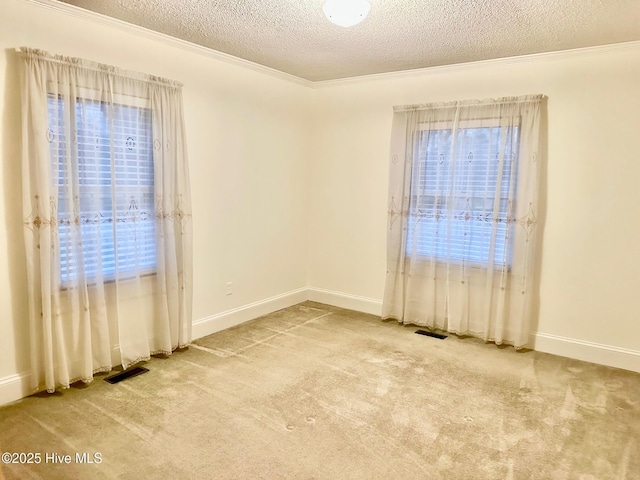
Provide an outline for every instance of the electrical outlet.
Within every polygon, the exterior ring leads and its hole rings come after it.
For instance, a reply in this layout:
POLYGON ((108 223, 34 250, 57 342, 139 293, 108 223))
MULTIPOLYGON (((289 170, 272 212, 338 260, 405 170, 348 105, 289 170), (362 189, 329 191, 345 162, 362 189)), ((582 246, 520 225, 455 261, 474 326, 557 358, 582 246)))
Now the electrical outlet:
POLYGON ((226 295, 228 296, 233 294, 233 282, 227 282, 226 285, 226 295))

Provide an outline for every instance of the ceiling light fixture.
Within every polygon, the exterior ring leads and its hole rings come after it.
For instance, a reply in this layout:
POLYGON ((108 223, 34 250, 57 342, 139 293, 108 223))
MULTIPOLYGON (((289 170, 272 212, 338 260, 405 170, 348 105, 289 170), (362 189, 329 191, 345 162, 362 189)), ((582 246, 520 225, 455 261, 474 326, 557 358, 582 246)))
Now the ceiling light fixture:
POLYGON ((323 10, 327 18, 334 24, 344 27, 350 27, 359 23, 365 19, 368 14, 371 6, 368 0, 327 0, 323 5, 323 10))

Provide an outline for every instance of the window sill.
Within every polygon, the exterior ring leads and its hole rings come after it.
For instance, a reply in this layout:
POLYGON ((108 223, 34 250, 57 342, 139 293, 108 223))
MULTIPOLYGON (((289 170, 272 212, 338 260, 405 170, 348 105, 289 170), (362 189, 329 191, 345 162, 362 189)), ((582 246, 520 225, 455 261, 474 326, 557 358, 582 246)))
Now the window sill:
MULTIPOLYGON (((118 282, 129 283, 136 280, 138 277, 142 280, 146 278, 153 277, 157 275, 157 270, 153 270, 142 273, 138 275, 124 276, 121 277, 116 280, 115 276, 111 275, 104 277, 102 285, 114 285, 118 282)), ((60 291, 66 291, 75 289, 79 287, 79 285, 74 285, 70 282, 65 282, 60 285, 60 291)), ((97 288, 99 284, 93 276, 92 278, 88 279, 87 284, 88 288, 97 288)))

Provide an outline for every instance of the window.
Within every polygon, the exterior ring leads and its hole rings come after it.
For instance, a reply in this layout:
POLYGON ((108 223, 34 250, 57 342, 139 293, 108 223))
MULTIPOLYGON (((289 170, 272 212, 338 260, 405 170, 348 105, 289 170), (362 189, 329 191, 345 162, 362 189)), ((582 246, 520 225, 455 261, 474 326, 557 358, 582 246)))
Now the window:
POLYGON ((65 101, 51 94, 48 99, 49 137, 53 171, 59 187, 58 204, 58 228, 60 255, 60 276, 63 285, 75 278, 81 267, 87 278, 95 278, 101 270, 103 278, 114 278, 117 269, 119 275, 152 273, 156 265, 156 251, 154 205, 154 178, 151 110, 140 106, 121 104, 109 104, 85 98, 76 99, 74 112, 65 112, 65 101), (66 155, 66 148, 77 149, 70 156, 66 155), (81 250, 75 247, 81 243, 81 250))
POLYGON ((417 132, 416 155, 412 171, 410 203, 406 246, 408 253, 487 266, 491 261, 497 265, 510 265, 510 253, 507 238, 511 233, 510 214, 513 210, 517 175, 518 127, 501 127, 485 120, 481 123, 463 124, 456 130, 441 128, 422 129, 417 132), (452 158, 452 150, 457 151, 456 158, 452 158), (490 248, 495 241, 495 249, 490 248))

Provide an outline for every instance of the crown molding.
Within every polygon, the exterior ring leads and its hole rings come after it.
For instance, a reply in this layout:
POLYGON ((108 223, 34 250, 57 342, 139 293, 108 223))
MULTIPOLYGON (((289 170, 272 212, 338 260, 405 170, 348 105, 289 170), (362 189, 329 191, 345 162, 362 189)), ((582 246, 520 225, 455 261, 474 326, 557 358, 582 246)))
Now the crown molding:
POLYGON ((313 82, 272 68, 183 40, 114 18, 55 0, 24 0, 28 3, 76 18, 118 30, 122 32, 135 35, 192 53, 196 54, 261 73, 307 87, 312 87, 313 82))
POLYGON ((635 41, 597 46, 515 56, 438 66, 357 76, 321 81, 312 81, 269 67, 180 39, 101 14, 55 0, 23 0, 28 3, 74 17, 162 43, 172 47, 278 78, 299 85, 315 89, 372 81, 407 78, 467 70, 482 67, 511 65, 543 61, 555 61, 584 56, 590 56, 623 51, 640 50, 640 41, 635 41))
POLYGON ((457 72, 480 67, 501 66, 521 64, 545 61, 561 61, 578 57, 583 57, 628 51, 640 51, 640 40, 627 42, 548 52, 506 57, 431 67, 365 75, 329 80, 312 82, 312 88, 316 89, 326 87, 340 86, 369 81, 396 79, 417 77, 426 75, 441 74, 452 72, 457 72))

